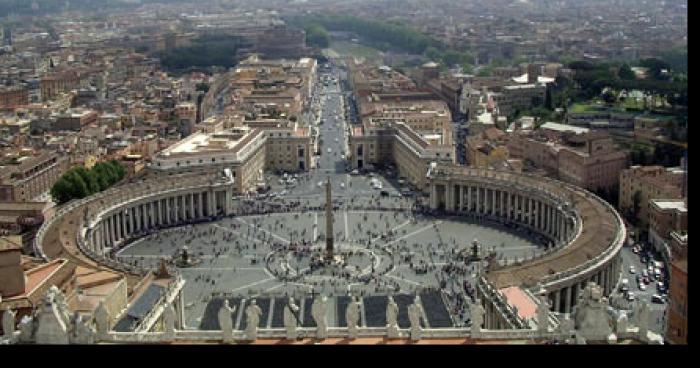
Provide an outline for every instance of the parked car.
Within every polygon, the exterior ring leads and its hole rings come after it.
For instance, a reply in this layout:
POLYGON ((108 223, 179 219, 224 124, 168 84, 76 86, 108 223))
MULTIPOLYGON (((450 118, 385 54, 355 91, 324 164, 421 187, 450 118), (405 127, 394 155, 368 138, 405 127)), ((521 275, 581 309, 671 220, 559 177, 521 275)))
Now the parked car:
POLYGON ((627 300, 630 301, 634 301, 635 299, 635 294, 632 292, 628 292, 626 296, 627 300))
POLYGON ((636 270, 634 266, 630 266, 629 269, 629 273, 631 274, 635 274, 636 272, 636 270))
POLYGON ((629 290, 629 283, 628 279, 625 278, 621 280, 620 287, 620 291, 625 292, 629 290))
POLYGON ((655 303, 663 304, 665 302, 665 298, 663 296, 656 294, 654 294, 651 299, 652 302, 655 303))
POLYGON ((644 291, 646 290, 646 285, 644 283, 640 283, 639 286, 639 290, 644 291))

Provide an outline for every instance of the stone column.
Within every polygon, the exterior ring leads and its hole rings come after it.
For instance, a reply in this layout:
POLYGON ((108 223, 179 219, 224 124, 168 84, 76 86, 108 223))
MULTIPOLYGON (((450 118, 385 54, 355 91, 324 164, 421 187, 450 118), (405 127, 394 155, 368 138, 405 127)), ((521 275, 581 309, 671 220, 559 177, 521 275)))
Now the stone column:
POLYGON ((571 306, 572 298, 571 293, 572 291, 570 286, 565 288, 565 304, 564 313, 570 313, 571 311, 571 306))
POLYGON ((496 191, 495 189, 491 189, 492 195, 491 211, 491 215, 495 216, 496 214, 496 207, 497 209, 496 202, 497 204, 496 197, 496 191))
MULTIPOLYGON (((578 299, 578 296, 581 289, 581 283, 577 282, 574 286, 573 293, 573 299, 574 301, 578 299)), ((570 312, 570 311, 571 310, 567 311, 570 312)), ((574 304, 573 302, 572 305, 574 304)))
POLYGON ((232 213, 232 205, 231 201, 233 194, 232 189, 227 188, 225 192, 224 204, 225 214, 228 215, 232 213))
POLYGON ((181 198, 181 221, 187 221, 189 218, 189 208, 188 199, 189 195, 187 194, 182 194, 180 198, 181 198))
POLYGON ((118 215, 116 214, 111 215, 111 219, 113 231, 114 244, 116 245, 119 241, 120 240, 118 224, 118 215))
POLYGON ((192 220, 196 218, 195 207, 195 195, 194 193, 190 193, 188 194, 189 202, 189 219, 192 220))
POLYGON ((565 226, 566 218, 564 214, 560 215, 559 224, 559 232, 560 236, 559 237, 561 241, 564 241, 566 239, 566 235, 565 226))
POLYGON ((162 224, 162 212, 161 205, 162 199, 158 198, 154 203, 156 215, 156 226, 160 227, 162 224))
POLYGON ((186 202, 185 195, 181 195, 177 198, 179 198, 179 204, 178 202, 179 210, 179 221, 184 221, 186 218, 185 212, 186 208, 186 202))
POLYGON ((474 211, 478 214, 480 214, 482 213, 481 206, 481 187, 478 186, 474 189, 476 189, 476 211, 474 211))
POLYGON ((100 231, 99 224, 96 224, 93 229, 93 237, 94 241, 92 244, 91 250, 96 253, 99 248, 100 236, 100 231))
POLYGON ((156 224, 155 201, 149 201, 148 205, 150 218, 150 221, 149 225, 151 229, 155 228, 156 224))
POLYGON ((112 246, 114 241, 112 228, 111 223, 111 217, 107 217, 106 220, 106 225, 107 239, 108 239, 107 243, 110 247, 112 246))
POLYGON ((140 232, 143 230, 143 212, 140 204, 137 204, 135 207, 136 230, 140 232))
POLYGON ((505 192, 506 208, 505 206, 506 214, 505 216, 507 220, 511 220, 511 215, 512 206, 511 193, 507 191, 505 192))
POLYGON ((449 212, 454 210, 453 193, 453 186, 452 184, 448 182, 445 186, 445 210, 449 212))
POLYGON ((456 186, 456 192, 458 193, 457 198, 457 210, 458 212, 462 212, 463 200, 463 186, 458 184, 456 186))
POLYGON ((197 196, 198 208, 198 214, 197 214, 200 219, 205 217, 204 213, 203 198, 203 194, 202 192, 198 192, 197 196))
POLYGON ((561 290, 557 290, 554 294, 554 298, 553 309, 554 312, 560 312, 561 304, 561 290))
POLYGON ((123 234, 123 238, 127 238, 129 236, 128 231, 126 217, 124 210, 121 210, 120 213, 120 221, 123 234))
POLYGON ((215 201, 214 194, 215 192, 211 189, 209 189, 207 193, 207 200, 208 216, 214 216, 215 214, 215 201))
POLYGON ((472 187, 470 184, 467 188, 467 212, 472 212, 472 201, 473 203, 472 196, 472 187))

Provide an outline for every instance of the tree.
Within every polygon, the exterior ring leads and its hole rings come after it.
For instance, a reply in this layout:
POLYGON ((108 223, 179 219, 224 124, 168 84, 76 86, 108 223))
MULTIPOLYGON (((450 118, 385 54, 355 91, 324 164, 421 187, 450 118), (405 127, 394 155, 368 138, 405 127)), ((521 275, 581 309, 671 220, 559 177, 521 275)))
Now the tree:
POLYGON ((86 197, 105 189, 122 179, 126 173, 122 165, 115 160, 97 163, 90 171, 83 167, 77 167, 69 170, 60 177, 50 190, 52 197, 56 203, 61 204, 65 203, 73 199, 86 197))
POLYGON ((100 191, 100 187, 94 172, 90 171, 83 167, 78 167, 74 169, 76 173, 83 181, 86 185, 87 195, 91 195, 100 191))
POLYGON ((306 43, 311 46, 321 48, 325 48, 329 47, 330 43, 330 38, 328 33, 326 29, 318 24, 314 24, 306 28, 306 43))
POLYGON ((74 197, 72 197, 72 189, 71 184, 64 178, 66 177, 62 177, 51 187, 50 193, 52 197, 54 202, 58 204, 62 204, 67 202, 74 197))
POLYGON ((69 170, 66 174, 66 179, 69 184, 71 189, 70 193, 72 198, 83 198, 89 195, 89 191, 88 186, 80 175, 76 170, 69 170))
POLYGON ((648 58, 640 61, 641 66, 649 68, 649 72, 652 78, 659 80, 664 80, 668 78, 662 74, 662 69, 667 71, 670 69, 670 65, 664 61, 657 58, 648 58))
POLYGON ((209 84, 205 82, 201 82, 196 85, 196 90, 198 91, 202 91, 205 93, 207 93, 208 92, 210 88, 209 84))
POLYGON ((430 46, 431 47, 426 48, 425 53, 424 53, 427 58, 434 61, 439 61, 442 57, 440 51, 438 50, 434 47, 430 46))
POLYGON ((602 96, 603 99, 606 103, 611 104, 615 103, 617 99, 616 96, 616 95, 613 91, 609 89, 610 90, 605 91, 602 96))
POLYGON ((634 80, 636 77, 635 73, 634 73, 629 65, 625 63, 620 68, 618 72, 618 77, 623 80, 634 80))

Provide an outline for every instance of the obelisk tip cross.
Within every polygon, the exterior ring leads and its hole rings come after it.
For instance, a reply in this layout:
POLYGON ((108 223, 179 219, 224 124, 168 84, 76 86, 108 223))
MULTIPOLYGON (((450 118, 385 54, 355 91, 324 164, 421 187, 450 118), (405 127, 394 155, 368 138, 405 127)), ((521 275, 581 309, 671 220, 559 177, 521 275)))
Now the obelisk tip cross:
POLYGON ((331 187, 330 178, 328 178, 326 184, 326 234, 326 258, 330 260, 334 258, 334 250, 333 227, 333 215, 332 208, 331 187))

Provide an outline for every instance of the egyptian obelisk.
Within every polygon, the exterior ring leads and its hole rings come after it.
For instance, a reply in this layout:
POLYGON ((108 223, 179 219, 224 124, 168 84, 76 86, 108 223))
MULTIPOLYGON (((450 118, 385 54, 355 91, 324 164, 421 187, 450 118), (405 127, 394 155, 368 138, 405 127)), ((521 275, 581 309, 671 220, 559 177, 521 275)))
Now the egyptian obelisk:
POLYGON ((333 215, 332 208, 331 189, 331 185, 329 177, 326 184, 326 234, 325 232, 326 240, 326 251, 325 258, 328 260, 332 260, 334 256, 334 248, 333 225, 333 215))

